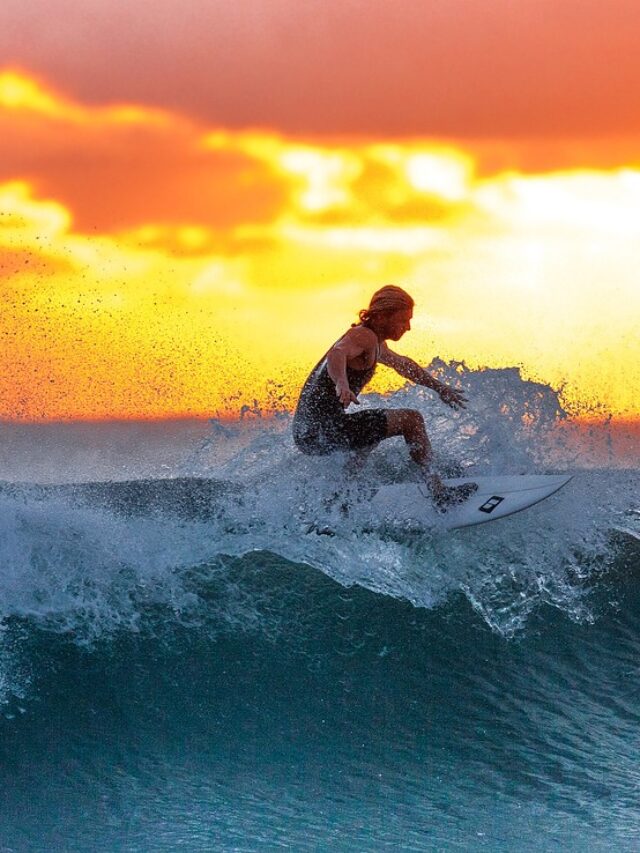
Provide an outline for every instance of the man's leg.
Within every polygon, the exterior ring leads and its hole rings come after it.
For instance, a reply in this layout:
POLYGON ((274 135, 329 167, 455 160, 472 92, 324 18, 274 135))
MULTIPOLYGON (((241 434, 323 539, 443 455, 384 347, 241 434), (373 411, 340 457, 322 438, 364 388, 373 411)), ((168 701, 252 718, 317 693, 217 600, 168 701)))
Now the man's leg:
POLYGON ((349 478, 356 477, 363 469, 372 450, 387 437, 387 414, 385 410, 379 409, 372 409, 345 415, 341 423, 341 427, 344 440, 351 452, 346 467, 346 473, 349 478))
POLYGON ((448 487, 444 484, 439 476, 430 470, 433 458, 433 454, 431 444, 427 434, 422 415, 417 410, 403 409, 392 409, 386 411, 387 419, 387 437, 402 435, 406 442, 412 459, 423 469, 428 486, 431 491, 436 502, 444 504, 460 502, 478 488, 475 484, 468 484, 453 488, 448 487))
POLYGON ((412 459, 423 468, 428 471, 431 465, 433 456, 431 444, 427 435, 422 415, 418 411, 407 409, 392 409, 386 411, 387 421, 387 437, 402 435, 406 442, 412 459))

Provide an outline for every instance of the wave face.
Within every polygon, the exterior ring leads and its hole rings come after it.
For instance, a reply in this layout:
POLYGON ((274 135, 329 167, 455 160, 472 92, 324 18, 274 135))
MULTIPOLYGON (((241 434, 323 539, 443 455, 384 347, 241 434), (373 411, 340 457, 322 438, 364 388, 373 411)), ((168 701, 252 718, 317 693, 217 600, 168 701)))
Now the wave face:
MULTIPOLYGON (((572 483, 536 508, 496 523, 447 533, 430 517, 422 531, 391 526, 374 515, 363 496, 364 485, 416 478, 401 441, 390 441, 375 451, 359 477, 345 480, 346 458, 308 459, 294 451, 287 417, 206 423, 7 427, 0 467, 0 553, 1 849, 261 849, 287 845, 294 849, 542 849, 620 849, 634 849, 638 822, 638 577, 640 562, 637 444, 609 424, 578 427, 567 421, 552 389, 522 380, 517 371, 466 372, 461 365, 434 365, 468 389, 469 410, 454 416, 418 389, 408 387, 383 400, 384 405, 417 407, 424 413, 442 472, 460 468, 471 474, 571 471, 572 483)), ((373 394, 362 405, 380 404, 373 394)))

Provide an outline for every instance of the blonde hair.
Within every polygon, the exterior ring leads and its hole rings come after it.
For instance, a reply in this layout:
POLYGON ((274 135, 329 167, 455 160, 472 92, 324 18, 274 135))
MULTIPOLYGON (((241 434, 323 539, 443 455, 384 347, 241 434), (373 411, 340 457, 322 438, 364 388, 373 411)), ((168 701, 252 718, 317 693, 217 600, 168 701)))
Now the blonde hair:
POLYGON ((386 285, 375 292, 372 297, 368 308, 359 311, 359 316, 361 324, 367 326, 375 314, 383 314, 392 313, 399 310, 406 310, 414 308, 414 301, 410 295, 401 288, 395 285, 386 285))

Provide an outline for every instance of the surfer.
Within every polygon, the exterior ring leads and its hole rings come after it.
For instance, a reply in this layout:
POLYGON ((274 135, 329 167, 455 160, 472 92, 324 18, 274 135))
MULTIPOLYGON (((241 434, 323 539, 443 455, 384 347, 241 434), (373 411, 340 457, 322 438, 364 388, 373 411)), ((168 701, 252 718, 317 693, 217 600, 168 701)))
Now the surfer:
POLYGON ((422 415, 418 411, 410 409, 371 409, 348 414, 344 411, 351 403, 358 404, 358 394, 371 379, 379 362, 392 368, 401 376, 436 392, 443 402, 455 410, 465 407, 467 401, 462 392, 439 381, 411 359, 393 352, 387 345, 386 340, 397 341, 410 329, 414 303, 410 295, 396 285, 386 285, 374 293, 368 308, 359 312, 360 323, 353 325, 329 350, 311 372, 302 389, 293 421, 293 435, 296 446, 304 453, 310 455, 323 455, 336 451, 356 451, 361 460, 384 439, 401 435, 408 446, 411 457, 424 471, 426 481, 436 505, 443 508, 462 502, 478 488, 475 483, 448 488, 431 468, 433 454, 422 415))

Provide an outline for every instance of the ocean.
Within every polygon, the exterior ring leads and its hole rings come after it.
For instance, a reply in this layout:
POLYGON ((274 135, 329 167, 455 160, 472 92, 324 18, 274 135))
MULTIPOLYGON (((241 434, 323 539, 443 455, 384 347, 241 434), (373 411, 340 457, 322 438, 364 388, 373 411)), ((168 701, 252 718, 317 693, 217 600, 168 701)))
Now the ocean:
POLYGON ((252 413, 238 420, 0 425, 0 851, 346 850, 637 851, 640 847, 640 479, 638 432, 611 419, 579 423, 566 417, 554 390, 523 379, 518 370, 469 371, 450 364, 440 370, 468 390, 469 409, 453 414, 422 389, 407 386, 388 396, 362 395, 363 405, 412 406, 424 412, 439 471, 464 475, 572 472, 573 480, 547 501, 505 520, 456 531, 444 531, 433 514, 419 530, 377 518, 366 501, 366 486, 417 477, 400 438, 377 448, 358 477, 345 479, 348 458, 303 458, 293 446, 287 412, 252 413))

